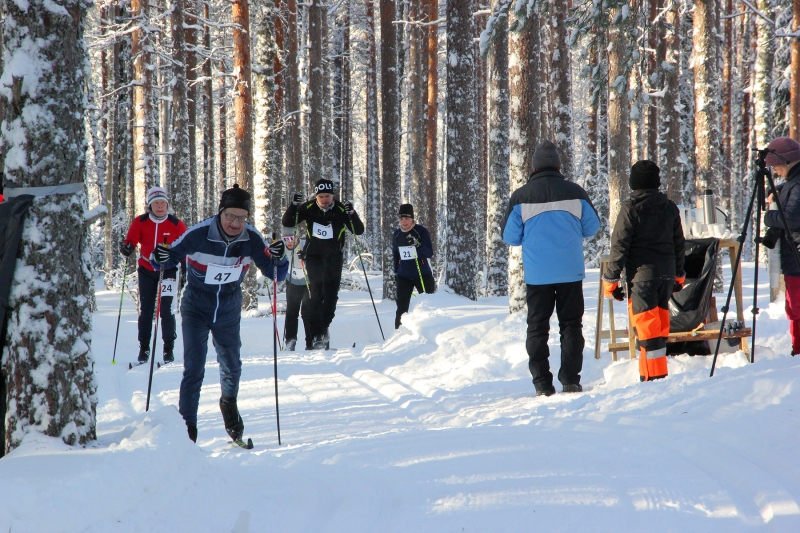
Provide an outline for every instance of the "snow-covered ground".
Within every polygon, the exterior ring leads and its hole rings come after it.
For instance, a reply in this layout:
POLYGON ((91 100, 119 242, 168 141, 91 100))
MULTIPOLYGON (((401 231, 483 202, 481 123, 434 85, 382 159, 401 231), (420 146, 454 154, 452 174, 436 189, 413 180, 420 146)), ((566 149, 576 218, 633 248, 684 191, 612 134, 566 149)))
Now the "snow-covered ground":
MULTIPOLYGON (((535 398, 524 347, 525 316, 508 314, 506 298, 468 300, 444 293, 414 298, 403 328, 393 331, 393 302, 377 302, 387 341, 382 342, 367 292, 342 292, 331 333, 336 352, 279 352, 281 447, 277 442, 273 376, 271 317, 242 319, 244 369, 239 399, 247 435, 255 440, 255 450, 245 451, 229 445, 218 408, 218 368, 211 349, 201 401, 198 445, 190 442, 177 408, 182 356, 180 333, 176 348, 177 364, 155 371, 151 412, 144 413, 148 367, 126 368, 137 354, 135 312, 131 300, 125 302, 116 366, 110 365, 119 300, 118 293, 98 291, 93 344, 99 388, 98 443, 85 449, 68 447, 56 439, 34 436, 0 462, 0 532, 411 532, 508 532, 512 531, 677 532, 800 531, 800 358, 792 358, 782 303, 767 305, 768 286, 762 284, 755 365, 740 352, 720 356, 714 378, 709 378, 711 357, 670 357, 668 379, 640 384, 636 362, 624 358, 613 365, 608 351, 593 359, 598 271, 587 272, 583 383, 586 393, 535 398)), ((560 364, 556 318, 551 331, 553 374, 560 364)), ((748 306, 752 295, 752 263, 745 271, 745 295, 748 306)), ((618 306, 617 324, 624 323, 624 306, 618 306)), ((380 279, 371 277, 372 288, 380 295, 380 279)))

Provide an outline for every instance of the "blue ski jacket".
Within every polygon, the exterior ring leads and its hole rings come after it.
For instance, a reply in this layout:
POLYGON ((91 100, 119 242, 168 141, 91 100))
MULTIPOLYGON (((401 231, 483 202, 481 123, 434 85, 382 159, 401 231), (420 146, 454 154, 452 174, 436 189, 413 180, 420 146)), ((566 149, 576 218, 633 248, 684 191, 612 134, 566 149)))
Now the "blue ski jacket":
POLYGON ((433 255, 432 239, 428 230, 423 226, 419 224, 415 224, 415 226, 407 233, 398 228, 394 232, 392 238, 392 249, 394 261, 394 268, 396 275, 406 279, 413 280, 419 279, 420 273, 424 276, 433 276, 432 270, 430 266, 430 259, 433 255), (401 258, 399 247, 406 247, 408 246, 416 246, 416 249, 420 271, 418 273, 416 264, 413 258, 401 258))
POLYGON ((600 227, 599 218, 585 190, 577 184, 567 181, 559 171, 552 169, 538 171, 532 174, 527 184, 514 191, 511 196, 502 226, 504 242, 512 246, 522 246, 525 283, 531 285, 539 285, 572 282, 584 279, 585 273, 582 239, 592 237, 600 227))

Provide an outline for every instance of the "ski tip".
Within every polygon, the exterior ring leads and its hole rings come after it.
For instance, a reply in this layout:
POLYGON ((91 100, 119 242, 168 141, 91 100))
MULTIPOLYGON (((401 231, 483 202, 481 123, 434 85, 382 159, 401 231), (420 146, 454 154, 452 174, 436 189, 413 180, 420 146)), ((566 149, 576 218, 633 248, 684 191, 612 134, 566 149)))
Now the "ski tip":
POLYGON ((247 450, 253 449, 253 443, 251 438, 247 438, 246 449, 249 449, 247 450))
POLYGON ((111 364, 114 365, 116 365, 117 364, 115 360, 112 360, 111 364))

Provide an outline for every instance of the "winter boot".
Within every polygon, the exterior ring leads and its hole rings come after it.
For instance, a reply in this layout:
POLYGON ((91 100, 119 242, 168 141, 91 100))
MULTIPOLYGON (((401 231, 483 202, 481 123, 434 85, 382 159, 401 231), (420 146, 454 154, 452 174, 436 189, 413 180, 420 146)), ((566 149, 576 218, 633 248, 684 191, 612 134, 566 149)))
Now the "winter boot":
POLYGON ((237 405, 237 400, 234 396, 233 398, 222 396, 220 399, 220 407, 224 422, 225 428, 232 440, 236 441, 242 438, 244 426, 243 421, 239 413, 237 405))
POLYGON ((551 385, 545 385, 539 386, 535 385, 536 395, 539 396, 550 396, 556 393, 555 388, 551 385))
POLYGON ((313 341, 312 345, 313 349, 318 350, 326 349, 325 348, 325 344, 324 335, 320 334, 319 335, 315 335, 313 341))
POLYGON ((140 349, 138 357, 138 363, 145 363, 149 361, 150 351, 149 347, 145 344, 140 344, 140 349))
POLYGON ((174 362, 174 354, 173 352, 174 348, 174 344, 165 342, 164 347, 163 356, 163 360, 165 364, 174 362))
POLYGON ((324 348, 326 350, 330 350, 330 338, 329 329, 327 326, 323 334, 324 348))
POLYGON ((196 443, 197 439, 198 432, 197 427, 196 425, 188 424, 187 423, 187 428, 189 437, 192 441, 196 443))
POLYGON ((565 393, 578 393, 583 391, 582 386, 579 384, 565 384, 562 388, 562 392, 565 393))
POLYGON ((286 340, 286 350, 289 351, 295 351, 296 347, 297 340, 295 339, 290 339, 286 340))

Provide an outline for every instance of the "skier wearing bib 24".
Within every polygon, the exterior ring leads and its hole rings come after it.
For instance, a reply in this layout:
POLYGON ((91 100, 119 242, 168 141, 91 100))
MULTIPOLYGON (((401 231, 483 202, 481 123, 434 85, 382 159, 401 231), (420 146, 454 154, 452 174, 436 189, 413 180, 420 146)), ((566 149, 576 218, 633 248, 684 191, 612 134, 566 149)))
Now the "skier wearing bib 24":
MULTIPOLYGON (((165 242, 172 243, 186 231, 186 225, 173 215, 168 213, 169 201, 165 190, 160 187, 152 187, 146 193, 148 212, 135 218, 121 247, 121 254, 127 258, 132 255, 138 244, 140 248, 137 273, 139 282, 140 312, 138 322, 138 338, 140 345, 138 361, 143 364, 149 360, 151 339, 155 306, 158 292, 159 264, 151 265, 151 256, 157 244, 165 242)), ((173 295, 162 295, 162 302, 160 316, 162 324, 163 360, 167 363, 174 361, 173 351, 176 334, 176 321, 172 309, 173 295)), ((178 288, 174 284, 178 268, 169 268, 164 271, 164 285, 174 291, 178 288)))
POLYGON ((190 439, 197 442, 197 413, 201 387, 203 381, 210 331, 219 364, 222 394, 220 405, 226 430, 232 439, 241 445, 244 425, 236 404, 242 365, 240 357, 240 328, 242 297, 241 283, 252 261, 266 277, 272 279, 277 266, 278 282, 285 278, 288 268, 283 241, 278 240, 267 246, 259 231, 246 222, 250 212, 250 194, 235 185, 222 193, 218 214, 202 221, 192 227, 169 248, 159 244, 154 253, 155 260, 170 267, 179 263, 186 257, 188 262, 187 283, 181 303, 182 329, 184 344, 184 370, 180 388, 179 411, 186 423, 190 439))
POLYGON ((312 349, 312 335, 309 330, 309 326, 307 318, 309 302, 309 296, 305 274, 304 256, 301 251, 306 242, 305 238, 295 237, 293 228, 283 227, 282 232, 282 238, 287 249, 287 258, 290 268, 286 286, 285 344, 287 351, 295 351, 296 347, 299 322, 299 317, 302 312, 305 335, 305 346, 308 350, 312 349))
POLYGON ((302 193, 295 193, 291 203, 281 219, 284 227, 294 227, 298 222, 306 221, 307 227, 308 241, 303 252, 309 285, 310 301, 308 317, 310 333, 314 334, 313 345, 314 349, 329 349, 329 327, 334 317, 337 303, 343 263, 343 251, 346 231, 351 231, 358 235, 364 233, 364 226, 349 200, 343 203, 334 200, 333 182, 326 179, 319 179, 315 187, 315 196, 313 200, 303 202, 302 193))
POLYGON ((433 254, 432 242, 429 231, 423 226, 415 223, 412 204, 402 204, 399 209, 399 228, 394 231, 392 238, 392 248, 397 287, 397 307, 395 323, 395 330, 401 326, 401 316, 408 311, 411 297, 415 287, 418 294, 426 293, 431 294, 435 292, 435 283, 429 261, 433 254))

